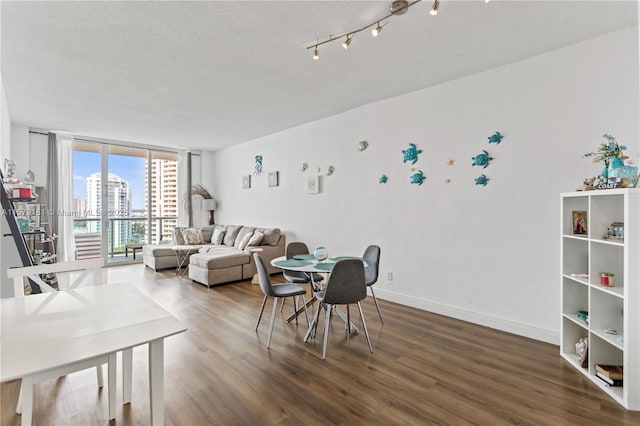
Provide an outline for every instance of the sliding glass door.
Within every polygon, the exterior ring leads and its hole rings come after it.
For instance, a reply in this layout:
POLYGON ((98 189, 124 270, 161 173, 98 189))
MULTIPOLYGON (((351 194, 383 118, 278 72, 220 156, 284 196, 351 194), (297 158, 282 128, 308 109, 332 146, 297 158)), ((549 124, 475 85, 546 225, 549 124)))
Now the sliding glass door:
POLYGON ((91 249, 81 248, 76 258, 101 257, 108 263, 142 261, 141 246, 146 243, 156 243, 163 239, 170 238, 177 221, 178 203, 177 177, 178 167, 178 154, 129 146, 104 144, 93 142, 75 141, 74 146, 74 192, 78 200, 87 205, 84 216, 76 219, 76 246, 91 245, 91 249), (81 192, 82 182, 87 189, 81 192), (91 158, 91 168, 87 162, 87 158, 91 158), (86 235, 79 235, 86 228, 86 235))

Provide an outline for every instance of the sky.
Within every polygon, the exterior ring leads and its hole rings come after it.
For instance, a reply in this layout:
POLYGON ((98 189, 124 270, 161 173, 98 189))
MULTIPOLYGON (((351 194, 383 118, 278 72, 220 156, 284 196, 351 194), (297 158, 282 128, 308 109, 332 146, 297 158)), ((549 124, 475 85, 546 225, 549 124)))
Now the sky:
MULTIPOLYGON (((129 182, 132 198, 132 209, 145 209, 145 158, 114 155, 108 155, 108 168, 109 172, 117 175, 129 182)), ((100 153, 79 151, 73 150, 73 157, 74 195, 81 197, 86 197, 86 178, 93 173, 100 172, 101 161, 100 158, 100 153)))

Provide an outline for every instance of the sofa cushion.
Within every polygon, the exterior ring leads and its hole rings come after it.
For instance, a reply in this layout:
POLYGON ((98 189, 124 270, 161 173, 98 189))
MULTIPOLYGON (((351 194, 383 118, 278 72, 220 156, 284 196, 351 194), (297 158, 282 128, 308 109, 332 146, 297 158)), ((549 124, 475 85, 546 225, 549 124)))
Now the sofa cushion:
POLYGON ((238 233, 243 226, 241 225, 229 225, 227 228, 224 238, 223 243, 224 245, 233 247, 238 233))
POLYGON ((262 232, 264 236, 263 235, 262 245, 267 245, 276 246, 280 240, 281 230, 278 228, 256 228, 256 230, 262 232))
POLYGON ((145 258, 150 257, 161 257, 170 256, 175 258, 176 254, 171 245, 162 244, 162 245, 147 244, 143 246, 143 254, 145 258))
POLYGON ((202 232, 204 243, 209 243, 211 240, 212 236, 215 226, 213 225, 207 225, 200 228, 202 232))
POLYGON ((226 247, 217 247, 209 248, 209 252, 203 252, 192 255, 190 259, 190 264, 209 270, 225 268, 247 264, 250 262, 250 256, 234 248, 224 246, 226 247))
POLYGON ((182 237, 183 235, 184 244, 188 245, 192 245, 203 244, 204 242, 203 236, 202 232, 200 228, 189 228, 182 230, 182 237))
POLYGON ((221 245, 223 242, 225 231, 216 227, 216 229, 214 229, 213 234, 211 238, 211 244, 216 245, 221 245))
POLYGON ((176 245, 184 245, 185 243, 182 233, 182 231, 186 228, 177 226, 174 228, 173 235, 173 240, 176 245))
MULTIPOLYGON (((252 227, 244 226, 238 233, 234 242, 234 247, 238 248, 242 250, 245 247, 240 247, 241 243, 246 237, 248 235, 249 235, 249 239, 253 233, 256 227, 252 227)), ((246 247, 246 242, 248 242, 248 238, 247 237, 245 244, 246 247)))

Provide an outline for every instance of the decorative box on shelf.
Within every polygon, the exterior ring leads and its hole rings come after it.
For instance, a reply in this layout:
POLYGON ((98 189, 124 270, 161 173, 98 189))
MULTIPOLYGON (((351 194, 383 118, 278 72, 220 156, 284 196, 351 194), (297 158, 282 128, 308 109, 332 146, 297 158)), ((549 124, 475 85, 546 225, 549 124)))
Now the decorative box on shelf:
POLYGON ((32 185, 28 184, 6 184, 5 187, 9 199, 30 199, 34 198, 34 189, 32 185))

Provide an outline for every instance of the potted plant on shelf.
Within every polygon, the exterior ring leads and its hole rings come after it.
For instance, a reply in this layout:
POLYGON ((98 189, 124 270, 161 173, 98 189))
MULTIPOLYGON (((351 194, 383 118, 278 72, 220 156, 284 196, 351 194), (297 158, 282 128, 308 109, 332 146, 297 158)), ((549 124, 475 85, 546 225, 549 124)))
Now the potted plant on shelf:
POLYGON ((597 150, 584 154, 583 157, 590 157, 594 163, 602 162, 605 166, 600 175, 600 183, 606 185, 606 188, 617 187, 635 187, 637 180, 637 167, 625 165, 624 161, 630 158, 623 153, 628 149, 625 145, 619 144, 614 136, 605 133, 603 136, 604 140, 599 146, 597 150))

